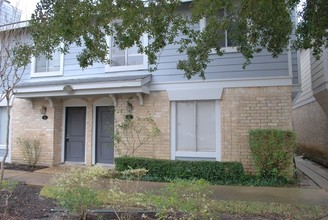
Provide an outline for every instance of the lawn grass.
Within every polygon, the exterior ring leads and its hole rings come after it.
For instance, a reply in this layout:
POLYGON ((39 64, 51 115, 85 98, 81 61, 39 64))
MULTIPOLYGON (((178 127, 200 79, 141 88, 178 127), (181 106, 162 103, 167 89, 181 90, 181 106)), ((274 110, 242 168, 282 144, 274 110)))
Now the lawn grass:
POLYGON ((11 191, 15 189, 17 187, 18 183, 17 181, 7 180, 3 180, 0 184, 0 191, 2 190, 7 191, 11 191))
POLYGON ((313 205, 314 206, 304 205, 289 204, 275 203, 253 202, 237 201, 214 201, 212 209, 217 213, 227 213, 240 216, 278 216, 284 219, 319 219, 328 216, 328 207, 323 206, 319 206, 313 205))
MULTIPOLYGON (((213 213, 214 216, 219 216, 223 214, 229 214, 235 216, 248 217, 246 216, 275 217, 285 219, 319 219, 328 216, 328 206, 290 204, 276 203, 255 202, 241 201, 227 201, 206 199, 204 203, 208 204, 208 210, 213 213)), ((150 209, 150 207, 155 207, 151 204, 154 200, 163 201, 167 201, 171 199, 162 194, 154 194, 126 193, 119 191, 111 190, 105 189, 107 190, 98 190, 101 201, 105 208, 113 206, 118 207, 123 207, 127 211, 129 205, 131 210, 136 208, 140 210, 145 210, 154 211, 154 209, 150 209)), ((54 186, 44 186, 39 194, 44 197, 54 198, 53 189, 54 191, 54 186)), ((195 200, 195 204, 197 198, 190 198, 195 200)))

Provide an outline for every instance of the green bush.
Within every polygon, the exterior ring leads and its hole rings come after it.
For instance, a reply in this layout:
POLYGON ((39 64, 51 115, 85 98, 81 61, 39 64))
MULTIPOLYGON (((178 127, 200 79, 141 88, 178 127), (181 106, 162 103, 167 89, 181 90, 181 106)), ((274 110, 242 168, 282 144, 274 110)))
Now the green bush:
POLYGON ((64 172, 57 173, 52 179, 54 186, 48 193, 56 198, 62 206, 70 211, 79 215, 81 219, 86 219, 88 209, 96 208, 100 205, 100 201, 98 197, 98 191, 93 188, 101 177, 108 177, 108 170, 100 167, 94 166, 95 167, 79 168, 75 168, 73 167, 68 169, 64 172))
POLYGON ((126 157, 120 157, 115 159, 116 164, 116 168, 118 171, 122 171, 130 169, 138 169, 143 168, 149 171, 148 172, 147 175, 142 178, 149 180, 165 181, 177 179, 203 179, 211 183, 226 182, 232 182, 236 184, 238 181, 244 174, 243 165, 239 162, 229 162, 207 161, 188 161, 170 160, 152 159, 148 158, 126 157))
POLYGON ((277 129, 255 129, 249 131, 249 142, 253 161, 259 175, 265 177, 289 176, 291 172, 290 172, 293 162, 294 150, 296 146, 296 134, 292 131, 285 131, 277 129))
POLYGON ((36 138, 24 137, 23 138, 19 138, 17 139, 17 143, 23 155, 23 158, 28 165, 32 167, 35 167, 39 160, 39 159, 41 152, 41 143, 40 139, 36 138))

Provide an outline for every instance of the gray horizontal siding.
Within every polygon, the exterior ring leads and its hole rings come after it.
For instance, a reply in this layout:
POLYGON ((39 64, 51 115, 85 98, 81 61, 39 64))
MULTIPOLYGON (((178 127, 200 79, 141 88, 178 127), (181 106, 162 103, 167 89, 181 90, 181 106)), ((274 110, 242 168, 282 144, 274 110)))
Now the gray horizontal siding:
MULTIPOLYGON (((220 57, 211 54, 212 61, 208 66, 206 70, 206 78, 212 80, 223 80, 232 79, 265 77, 270 78, 276 77, 289 76, 288 67, 288 57, 286 52, 277 58, 275 60, 268 51, 263 51, 262 53, 256 54, 251 64, 244 69, 242 67, 245 60, 240 53, 227 53, 220 57)), ((82 49, 73 44, 70 48, 69 53, 64 56, 64 72, 62 76, 31 78, 30 73, 31 67, 27 66, 22 82, 30 81, 32 82, 45 81, 43 82, 62 80, 79 77, 98 77, 112 75, 122 75, 145 74, 150 73, 146 70, 105 73, 105 65, 100 63, 94 63, 93 66, 83 69, 79 65, 76 59, 77 55, 82 51, 82 49)), ((176 67, 178 60, 187 58, 185 54, 179 54, 177 51, 180 45, 167 45, 159 54, 159 59, 158 70, 152 73, 152 83, 155 84, 167 83, 179 81, 187 81, 182 71, 176 69, 176 67)), ((297 57, 296 53, 292 53, 293 79, 293 83, 297 84, 299 80, 298 78, 297 57)), ((179 9, 179 13, 190 16, 190 2, 185 4, 179 9)), ((190 80, 192 81, 200 79, 197 75, 190 80)), ((199 24, 195 24, 194 28, 199 30, 199 24)), ((184 36, 178 36, 177 39, 178 39, 184 36)))
POLYGON ((318 60, 313 56, 311 54, 311 62, 312 82, 312 90, 315 91, 320 91, 325 88, 325 70, 324 63, 325 63, 322 57, 318 60))
POLYGON ((82 48, 75 45, 72 45, 70 49, 69 53, 65 54, 64 61, 64 77, 67 76, 87 75, 90 74, 99 74, 104 73, 104 64, 100 63, 95 63, 91 66, 87 68, 83 69, 80 67, 77 61, 77 55, 82 52, 82 48))
MULTIPOLYGON (((252 60, 252 63, 244 69, 242 67, 245 60, 243 56, 239 53, 226 53, 221 58, 214 54, 210 56, 213 60, 208 66, 206 70, 206 79, 215 80, 239 79, 264 77, 271 78, 276 77, 289 76, 288 67, 288 59, 287 52, 284 53, 277 58, 272 58, 271 54, 266 51, 264 51, 259 54, 256 54, 252 60)), ((148 74, 147 70, 136 71, 116 72, 105 73, 105 65, 100 63, 94 63, 94 65, 85 69, 81 69, 76 59, 77 55, 82 51, 82 48, 72 45, 68 54, 65 55, 64 60, 64 71, 63 76, 51 77, 30 78, 30 67, 28 67, 25 75, 23 81, 49 81, 61 79, 64 80, 69 78, 82 77, 91 77, 103 75, 120 75, 125 74, 129 75, 138 74, 148 74)), ((175 45, 168 45, 159 53, 158 70, 152 73, 152 84, 157 84, 174 82, 179 81, 188 81, 184 76, 183 71, 177 70, 176 67, 178 60, 185 59, 188 57, 184 54, 179 54, 177 51, 180 45, 175 45)), ((296 52, 293 56, 293 81, 296 85, 298 81, 297 62, 296 52)), ((179 12, 190 17, 189 3, 185 3, 181 8, 179 12)), ((200 79, 197 75, 191 79, 191 81, 200 79)), ((194 29, 199 29, 199 25, 195 25, 194 29)), ((177 39, 178 39, 184 36, 178 36, 177 39)))
POLYGON ((301 92, 294 104, 294 107, 299 107, 304 105, 314 100, 313 92, 312 89, 311 70, 311 55, 309 50, 302 50, 300 53, 300 67, 301 75, 300 73, 301 83, 301 92))
MULTIPOLYGON (((213 60, 208 66, 206 70, 206 79, 232 79, 243 78, 266 77, 275 77, 288 76, 288 60, 287 53, 283 54, 277 58, 273 58, 268 52, 262 52, 262 53, 255 55, 254 59, 252 59, 252 63, 244 69, 242 67, 245 60, 243 56, 239 53, 227 53, 220 57, 212 55, 213 60)), ((158 67, 158 71, 154 72, 152 82, 156 84, 161 83, 171 82, 185 80, 183 76, 183 72, 176 69, 176 64, 178 60, 186 57, 179 55, 173 55, 173 49, 161 53, 160 60, 158 67)), ((196 76, 195 79, 199 79, 196 76)), ((296 70, 296 74, 298 74, 296 70)))
MULTIPOLYGON (((288 76, 288 63, 287 52, 277 58, 273 58, 269 53, 265 51, 256 55, 251 64, 244 69, 242 67, 245 60, 240 53, 227 53, 220 57, 214 54, 212 55, 213 61, 208 66, 206 70, 206 79, 231 79, 242 78, 265 77, 273 77, 288 76)), ((170 45, 159 54, 159 61, 158 70, 152 73, 153 77, 152 83, 159 84, 157 83, 162 83, 186 80, 182 71, 176 69, 176 65, 179 59, 183 59, 187 58, 186 55, 178 54, 176 45, 170 45)), ((105 73, 105 65, 100 63, 95 63, 93 66, 83 69, 79 65, 76 59, 76 57, 82 49, 72 45, 70 52, 64 56, 64 74, 60 77, 64 80, 68 78, 79 76, 90 77, 98 76, 102 74, 115 74, 115 72, 111 73, 105 73)), ((31 79, 34 81, 43 80, 41 81, 54 80, 58 80, 58 77, 41 77, 31 79)), ((23 81, 30 80, 30 74, 31 66, 27 66, 23 81)), ((126 72, 126 74, 141 74, 148 73, 146 69, 143 71, 134 71, 126 72)), ((124 74, 124 72, 118 72, 118 74, 124 74)))

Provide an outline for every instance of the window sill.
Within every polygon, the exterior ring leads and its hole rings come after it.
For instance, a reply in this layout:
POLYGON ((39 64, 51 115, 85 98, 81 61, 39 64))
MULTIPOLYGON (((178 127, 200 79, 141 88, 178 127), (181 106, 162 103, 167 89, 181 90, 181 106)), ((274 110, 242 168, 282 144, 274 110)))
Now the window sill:
MULTIPOLYGON (((238 51, 237 47, 224 47, 220 49, 222 50, 221 51, 224 53, 238 53, 238 51)), ((216 53, 215 49, 212 49, 210 53, 211 54, 216 54, 216 53)))
POLYGON ((61 71, 57 71, 55 72, 37 72, 31 73, 31 78, 39 77, 43 77, 58 76, 62 76, 63 74, 63 72, 61 71))
POLYGON ((116 72, 133 71, 144 70, 148 70, 148 66, 146 65, 141 65, 125 66, 117 66, 111 67, 113 66, 106 65, 105 68, 105 72, 116 72))
POLYGON ((201 158, 216 158, 216 153, 215 151, 209 152, 194 152, 180 151, 176 151, 175 153, 175 157, 184 157, 201 158))

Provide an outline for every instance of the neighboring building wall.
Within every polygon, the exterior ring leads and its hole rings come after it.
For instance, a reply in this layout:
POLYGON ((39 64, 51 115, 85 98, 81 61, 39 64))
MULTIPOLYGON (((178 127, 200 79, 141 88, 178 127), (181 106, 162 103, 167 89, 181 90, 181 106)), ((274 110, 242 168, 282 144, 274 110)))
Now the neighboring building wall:
POLYGON ((312 102, 298 108, 293 109, 293 122, 294 130, 296 131, 299 145, 298 152, 299 153, 323 165, 328 166, 328 118, 327 114, 323 111, 321 107, 317 101, 312 102))
POLYGON ((0 25, 2 25, 16 22, 20 21, 21 17, 21 12, 19 9, 12 5, 10 5, 10 2, 6 0, 0 0, 0 25))
POLYGON ((228 88, 224 90, 221 102, 221 108, 222 148, 222 161, 241 161, 243 164, 246 171, 253 172, 251 160, 250 150, 248 142, 248 135, 249 129, 260 128, 271 128, 292 129, 291 110, 291 87, 286 86, 284 87, 264 87, 242 88, 228 88))
MULTIPOLYGON (((327 90, 322 87, 325 83, 325 79, 327 72, 325 65, 326 61, 321 58, 320 60, 316 60, 311 54, 311 50, 302 50, 300 54, 301 64, 300 68, 301 70, 301 92, 298 96, 293 105, 293 127, 296 132, 299 145, 298 148, 298 153, 326 166, 328 166, 328 116, 322 108, 323 104, 327 99, 327 95, 320 98, 322 99, 316 99, 314 95, 318 98, 319 94, 324 94, 327 90), (322 102, 319 104, 318 100, 322 102)), ((326 55, 325 59, 327 59, 326 55)))

